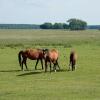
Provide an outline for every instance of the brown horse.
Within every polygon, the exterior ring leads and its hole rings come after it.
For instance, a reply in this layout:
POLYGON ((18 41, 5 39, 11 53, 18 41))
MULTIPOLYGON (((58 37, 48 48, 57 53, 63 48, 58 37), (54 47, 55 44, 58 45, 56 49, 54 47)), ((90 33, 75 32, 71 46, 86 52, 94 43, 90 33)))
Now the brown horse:
POLYGON ((23 69, 23 63, 28 71, 26 60, 27 62, 27 58, 31 59, 32 60, 37 60, 35 67, 35 69, 37 69, 37 65, 40 59, 42 67, 43 70, 43 59, 42 61, 43 57, 43 50, 41 49, 28 49, 24 51, 20 51, 18 54, 19 63, 21 67, 22 71, 23 69))
POLYGON ((56 73, 56 67, 57 65, 60 70, 60 68, 58 62, 58 57, 59 55, 57 50, 53 49, 50 50, 46 49, 45 48, 44 52, 45 66, 45 73, 47 70, 47 63, 49 63, 50 65, 50 71, 51 73, 51 63, 55 64, 54 65, 53 67, 56 73))
POLYGON ((77 55, 75 51, 73 49, 70 54, 70 55, 69 68, 71 66, 72 67, 72 71, 76 70, 75 69, 76 62, 77 58, 77 55))

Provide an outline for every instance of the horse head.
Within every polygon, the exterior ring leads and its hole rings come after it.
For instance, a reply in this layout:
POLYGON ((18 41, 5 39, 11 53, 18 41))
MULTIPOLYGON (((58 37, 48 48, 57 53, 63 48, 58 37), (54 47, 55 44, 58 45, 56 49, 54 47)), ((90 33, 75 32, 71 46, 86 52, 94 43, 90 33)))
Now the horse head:
POLYGON ((49 51, 49 49, 43 49, 43 58, 45 59, 49 51))

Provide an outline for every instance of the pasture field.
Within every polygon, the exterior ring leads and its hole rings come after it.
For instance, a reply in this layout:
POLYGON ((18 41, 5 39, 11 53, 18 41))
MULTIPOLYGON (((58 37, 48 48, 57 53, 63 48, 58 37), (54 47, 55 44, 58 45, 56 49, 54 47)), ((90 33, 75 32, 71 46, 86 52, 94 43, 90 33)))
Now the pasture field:
POLYGON ((77 31, 55 30, 0 30, 0 100, 99 100, 100 98, 100 31, 96 30, 77 31), (55 48, 59 50, 60 57, 59 58, 59 64, 62 70, 55 73, 55 72, 50 73, 48 67, 48 71, 46 74, 43 69, 42 71, 41 68, 40 62, 38 66, 37 65, 38 70, 35 70, 34 68, 36 61, 28 60, 27 64, 29 69, 29 71, 20 71, 20 67, 18 63, 18 52, 23 49, 27 49, 25 48, 55 48), (69 54, 72 47, 76 50, 78 54, 78 58, 77 67, 76 71, 68 71, 69 54))

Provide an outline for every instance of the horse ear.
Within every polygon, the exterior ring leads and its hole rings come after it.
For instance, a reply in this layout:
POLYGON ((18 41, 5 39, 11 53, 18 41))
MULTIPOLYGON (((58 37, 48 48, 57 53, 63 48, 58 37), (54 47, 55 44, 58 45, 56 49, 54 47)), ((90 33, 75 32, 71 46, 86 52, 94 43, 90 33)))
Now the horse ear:
POLYGON ((49 49, 46 49, 44 50, 49 51, 49 49))
POLYGON ((48 49, 43 49, 44 52, 48 51, 48 49))
POLYGON ((46 53, 50 50, 46 49, 43 49, 43 55, 48 54, 46 53))
POLYGON ((44 55, 46 50, 44 49, 43 49, 42 50, 44 55))

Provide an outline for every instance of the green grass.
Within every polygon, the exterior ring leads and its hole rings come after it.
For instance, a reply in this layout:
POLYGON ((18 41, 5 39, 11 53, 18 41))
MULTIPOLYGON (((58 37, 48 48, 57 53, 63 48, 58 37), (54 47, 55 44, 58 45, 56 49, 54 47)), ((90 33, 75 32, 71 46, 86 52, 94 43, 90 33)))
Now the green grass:
POLYGON ((99 100, 100 96, 100 41, 99 43, 100 37, 100 31, 93 30, 81 31, 76 31, 54 30, 0 30, 0 100, 99 100), (49 72, 45 73, 44 70, 41 70, 41 66, 39 62, 38 69, 39 70, 34 70, 34 68, 36 61, 28 60, 28 65, 29 71, 20 71, 20 67, 19 67, 17 55, 20 50, 22 49, 29 48, 29 47, 34 48, 55 48, 59 50, 60 55, 59 60, 59 64, 62 70, 62 71, 58 72, 54 72, 50 73, 48 67, 48 71, 49 72), (71 48, 73 48, 77 51, 78 55, 77 69, 73 72, 71 71, 67 71, 68 67, 69 55, 71 48))
POLYGON ((41 45, 39 46, 43 45, 41 46, 47 45, 45 46, 51 45, 53 46, 58 45, 62 45, 60 46, 64 45, 66 47, 70 47, 74 45, 86 44, 89 43, 89 44, 91 43, 93 44, 94 42, 98 44, 99 46, 100 44, 99 40, 100 38, 100 31, 98 30, 94 30, 78 31, 74 31, 58 30, 11 30, 7 29, 9 30, 0 30, 0 45, 1 47, 8 46, 8 47, 19 46, 24 47, 31 46, 36 45, 34 46, 41 45))

